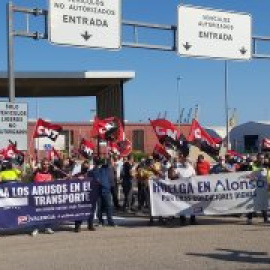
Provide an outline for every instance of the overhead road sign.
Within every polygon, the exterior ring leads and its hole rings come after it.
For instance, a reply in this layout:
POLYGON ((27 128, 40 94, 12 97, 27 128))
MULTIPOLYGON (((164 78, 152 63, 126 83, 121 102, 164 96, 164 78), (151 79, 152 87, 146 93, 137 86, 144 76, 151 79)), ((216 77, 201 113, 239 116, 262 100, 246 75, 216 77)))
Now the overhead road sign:
POLYGON ((180 5, 178 8, 178 36, 177 41, 178 53, 183 56, 200 57, 215 58, 241 60, 248 60, 252 58, 252 20, 251 15, 247 14, 223 11, 198 7, 180 5))
POLYGON ((9 144, 9 141, 12 141, 13 143, 17 143, 17 148, 20 150, 27 150, 27 121, 28 117, 27 108, 27 103, 20 103, 0 102, 0 149, 6 148, 9 144))
POLYGON ((48 28, 49 40, 53 43, 63 45, 79 46, 93 48, 99 48, 116 50, 121 48, 121 27, 122 22, 121 7, 121 0, 86 0, 82 1, 74 0, 49 0, 49 13, 48 28))

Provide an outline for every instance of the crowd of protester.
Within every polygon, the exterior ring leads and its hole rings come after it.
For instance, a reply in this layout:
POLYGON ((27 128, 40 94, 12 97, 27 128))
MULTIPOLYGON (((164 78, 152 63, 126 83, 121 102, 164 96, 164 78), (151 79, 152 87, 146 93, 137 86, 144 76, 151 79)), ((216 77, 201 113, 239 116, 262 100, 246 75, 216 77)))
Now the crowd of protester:
MULTIPOLYGON (((200 175, 216 174, 229 172, 246 171, 262 171, 270 180, 270 156, 262 154, 233 157, 229 155, 222 157, 220 156, 213 165, 205 159, 204 155, 200 154, 196 162, 191 162, 187 156, 180 153, 176 157, 169 160, 163 160, 156 156, 149 156, 135 163, 132 154, 124 158, 113 156, 107 159, 103 159, 96 157, 89 159, 80 159, 73 157, 69 157, 52 160, 44 158, 39 162, 30 157, 21 165, 11 160, 1 160, 0 179, 2 183, 19 181, 28 182, 41 183, 64 179, 91 177, 95 179, 99 182, 100 189, 97 207, 97 218, 99 226, 104 226, 105 222, 103 218, 103 213, 105 213, 107 218, 107 225, 112 227, 116 226, 113 217, 113 211, 120 211, 126 213, 148 213, 150 217, 149 225, 153 225, 154 219, 151 215, 150 204, 149 179, 154 176, 166 179, 168 178, 172 180, 200 175)), ((44 227, 46 233, 53 234, 52 224, 47 224, 44 227)), ((75 222, 75 232, 80 232, 82 221, 79 220, 75 222)), ((96 230, 92 220, 88 220, 88 229, 92 231, 96 230)), ((247 225, 252 223, 253 212, 247 215, 247 225)), ((263 221, 268 223, 267 211, 262 211, 263 221)), ((180 224, 185 225, 187 221, 185 216, 180 216, 180 224)), ((32 233, 33 237, 38 234, 40 228, 33 228, 32 233)), ((195 216, 190 216, 190 224, 196 224, 195 216)), ((159 216, 159 222, 165 223, 169 220, 159 216)))

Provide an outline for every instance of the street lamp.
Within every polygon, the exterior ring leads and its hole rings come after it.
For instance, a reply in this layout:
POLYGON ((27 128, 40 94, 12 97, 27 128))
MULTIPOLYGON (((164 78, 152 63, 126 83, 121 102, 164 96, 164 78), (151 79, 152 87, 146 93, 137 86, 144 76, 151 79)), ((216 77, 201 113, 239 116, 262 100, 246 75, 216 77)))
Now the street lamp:
POLYGON ((230 150, 230 145, 229 122, 229 113, 228 96, 228 63, 226 59, 225 62, 225 95, 224 99, 225 105, 225 110, 226 128, 226 149, 227 151, 230 150))
MULTIPOLYGON (((90 109, 90 111, 93 115, 93 119, 94 118, 96 113, 96 109, 90 109)), ((90 119, 90 121, 91 121, 91 120, 90 119)))
POLYGON ((178 76, 177 79, 177 86, 178 102, 178 121, 180 125, 180 116, 181 112, 180 99, 180 80, 184 79, 182 78, 184 77, 178 76))

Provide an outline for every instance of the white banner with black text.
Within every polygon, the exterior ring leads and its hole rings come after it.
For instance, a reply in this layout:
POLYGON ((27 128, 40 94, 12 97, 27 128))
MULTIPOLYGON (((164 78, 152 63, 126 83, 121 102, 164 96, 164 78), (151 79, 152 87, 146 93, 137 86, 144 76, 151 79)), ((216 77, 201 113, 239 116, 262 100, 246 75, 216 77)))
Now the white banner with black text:
POLYGON ((266 177, 259 172, 240 172, 238 173, 229 173, 201 176, 197 176, 190 178, 175 180, 152 179, 149 184, 150 186, 151 210, 152 216, 207 215, 221 215, 253 212, 267 209, 268 205, 268 197, 266 177))

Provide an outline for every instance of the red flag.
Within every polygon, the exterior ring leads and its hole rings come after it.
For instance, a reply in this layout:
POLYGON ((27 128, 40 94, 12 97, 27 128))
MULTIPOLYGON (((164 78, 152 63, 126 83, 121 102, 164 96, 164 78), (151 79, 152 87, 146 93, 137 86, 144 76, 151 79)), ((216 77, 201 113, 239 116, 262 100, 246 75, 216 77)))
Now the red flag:
POLYGON ((120 152, 118 148, 117 143, 113 142, 109 141, 111 142, 108 142, 108 149, 109 153, 115 155, 120 156, 120 152))
POLYGON ((130 141, 127 139, 120 141, 116 143, 114 142, 109 142, 108 144, 108 148, 110 152, 111 153, 116 155, 120 155, 122 157, 127 156, 131 153, 132 149, 132 145, 130 141))
POLYGON ((33 138, 43 137, 47 137, 53 141, 56 141, 60 132, 62 131, 62 126, 54 124, 52 124, 41 119, 38 119, 36 126, 35 132, 34 133, 33 138))
POLYGON ((157 155, 162 159, 164 159, 169 160, 171 156, 170 155, 162 145, 158 144, 156 144, 153 151, 153 155, 157 155))
POLYGON ((180 135, 180 133, 172 123, 165 119, 157 119, 155 120, 150 120, 150 122, 160 142, 163 143, 166 138, 169 138, 173 140, 173 141, 177 141, 179 139, 180 135))
POLYGON ((229 150, 228 149, 227 154, 233 157, 239 158, 243 158, 243 155, 240 154, 233 150, 229 150))
POLYGON ((5 148, 0 150, 0 156, 1 154, 4 158, 5 159, 12 159, 16 161, 21 165, 23 164, 25 155, 24 154, 23 152, 17 149, 17 145, 11 141, 10 141, 9 145, 5 148))
POLYGON ((60 154, 53 146, 52 147, 48 152, 48 158, 50 161, 55 160, 59 160, 61 159, 60 154))
POLYGON ((262 141, 262 149, 265 150, 269 150, 270 148, 270 139, 266 138, 265 137, 262 141))
POLYGON ((97 137, 102 140, 118 142, 124 139, 124 135, 123 128, 122 124, 119 118, 115 117, 112 117, 104 119, 100 119, 97 117, 95 117, 93 125, 93 127, 91 135, 93 137, 97 137))
POLYGON ((168 148, 182 152, 185 156, 188 156, 189 152, 189 146, 187 141, 183 134, 180 133, 174 125, 174 124, 165 119, 157 119, 155 120, 150 120, 150 122, 155 132, 160 143, 168 148))
POLYGON ((117 142, 118 148, 120 152, 120 154, 122 157, 127 156, 131 153, 132 149, 132 145, 130 141, 127 139, 125 139, 125 140, 117 142))
POLYGON ((212 138, 218 146, 220 144, 221 146, 222 142, 222 140, 223 139, 219 138, 212 137, 212 138))
POLYGON ((17 150, 15 145, 11 144, 9 144, 5 150, 4 148, 4 155, 5 159, 11 159, 15 158, 16 150, 17 150))
POLYGON ((208 134, 200 125, 197 120, 193 119, 193 120, 189 135, 187 139, 190 143, 191 142, 197 146, 203 151, 211 155, 218 155, 219 153, 220 148, 221 144, 219 143, 208 134))
POLYGON ((93 155, 95 146, 94 145, 92 142, 88 141, 83 138, 82 139, 80 143, 79 149, 79 153, 84 157, 86 158, 90 158, 93 155))

